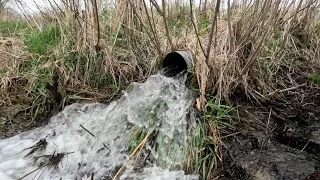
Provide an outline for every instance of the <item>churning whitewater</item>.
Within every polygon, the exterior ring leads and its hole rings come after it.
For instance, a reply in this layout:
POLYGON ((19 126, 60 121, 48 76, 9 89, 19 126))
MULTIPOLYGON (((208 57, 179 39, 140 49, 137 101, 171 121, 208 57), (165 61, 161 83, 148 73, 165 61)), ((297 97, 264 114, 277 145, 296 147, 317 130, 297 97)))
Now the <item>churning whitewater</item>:
POLYGON ((48 125, 23 133, 7 139, 0 140, 0 179, 8 180, 13 179, 41 179, 45 180, 60 179, 64 180, 71 179, 111 179, 123 164, 126 166, 118 178, 122 179, 199 179, 194 175, 185 175, 183 167, 187 160, 188 149, 189 129, 195 126, 194 122, 189 120, 188 115, 193 99, 191 93, 184 84, 186 77, 169 78, 159 74, 150 77, 143 83, 132 83, 126 90, 121 98, 107 105, 98 103, 88 104, 73 104, 66 107, 62 112, 51 118, 48 125), (135 156, 128 161, 134 138, 141 131, 153 133, 152 142, 144 145, 145 152, 137 152, 139 159, 135 156), (139 168, 139 161, 143 161, 143 165, 139 168))

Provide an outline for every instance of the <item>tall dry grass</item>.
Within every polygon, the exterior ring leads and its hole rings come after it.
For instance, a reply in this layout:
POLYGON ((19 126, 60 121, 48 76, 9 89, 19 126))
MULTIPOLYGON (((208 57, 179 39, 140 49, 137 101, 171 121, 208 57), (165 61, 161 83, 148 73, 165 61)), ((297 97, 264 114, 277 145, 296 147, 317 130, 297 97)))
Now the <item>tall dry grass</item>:
MULTIPOLYGON (((116 1, 116 5, 106 1, 95 1, 64 0, 58 7, 55 1, 48 1, 53 9, 40 11, 41 16, 36 17, 37 27, 41 28, 42 24, 57 24, 61 30, 61 41, 55 52, 58 58, 56 62, 66 61, 61 54, 79 53, 86 56, 85 73, 91 74, 95 63, 100 63, 99 72, 111 73, 116 82, 123 78, 130 82, 136 78, 125 78, 131 74, 142 79, 154 72, 154 68, 163 54, 171 50, 185 49, 190 51, 194 54, 196 75, 203 96, 206 92, 213 92, 226 99, 237 86, 243 86, 249 94, 259 86, 252 86, 251 82, 258 80, 260 88, 264 88, 269 92, 276 90, 272 82, 267 82, 273 78, 266 79, 258 76, 274 74, 282 63, 287 63, 292 53, 317 65, 318 63, 319 2, 315 1, 243 1, 234 2, 208 1, 200 1, 199 5, 192 1, 139 1, 116 1), (101 54, 100 61, 96 54, 101 54), (283 56, 288 53, 289 58, 283 56), (282 55, 278 57, 270 57, 282 55)), ((72 76, 80 78, 83 83, 89 81, 88 77, 80 76, 80 66, 76 66, 72 76)), ((62 73, 64 67, 60 67, 62 73)))
MULTIPOLYGON (((305 64, 313 63, 318 68, 319 10, 319 2, 315 1, 249 1, 227 2, 215 1, 201 1, 199 5, 192 1, 117 1, 117 4, 107 6, 101 2, 93 1, 84 1, 84 6, 81 10, 79 6, 82 1, 66 1, 61 9, 56 9, 54 16, 57 20, 63 32, 61 47, 68 47, 70 42, 74 43, 73 49, 64 49, 65 52, 72 51, 80 52, 89 56, 86 66, 90 74, 95 63, 99 62, 101 67, 100 71, 106 73, 110 71, 115 82, 122 81, 129 82, 137 79, 142 79, 153 73, 163 54, 171 50, 184 49, 191 51, 195 59, 195 70, 201 94, 200 104, 205 105, 205 93, 217 94, 220 99, 228 99, 230 94, 237 88, 242 88, 249 97, 258 98, 263 97, 279 89, 299 85, 292 81, 288 84, 281 84, 275 75, 284 69, 284 65, 294 69, 293 63, 302 59, 306 60, 305 64), (103 54, 101 60, 96 59, 97 52, 103 54)), ((77 70, 75 76, 79 77, 77 70)), ((87 78, 81 82, 87 82, 87 78)))
MULTIPOLYGON (((38 68, 43 69, 48 81, 48 85, 37 87, 35 91, 30 91, 30 86, 43 77, 35 70, 21 73, 25 63, 31 60, 27 58, 14 67, 18 68, 16 76, 7 73, 2 74, 1 91, 8 95, 3 101, 4 106, 12 106, 9 88, 20 86, 27 92, 24 96, 29 106, 36 102, 30 94, 36 94, 45 90, 43 103, 49 102, 50 97, 61 96, 58 103, 60 107, 69 103, 80 101, 107 101, 133 81, 142 81, 157 71, 163 55, 172 50, 187 50, 192 53, 194 60, 193 79, 195 88, 199 95, 197 106, 204 111, 213 103, 211 99, 207 99, 208 95, 214 95, 216 103, 229 100, 232 94, 241 93, 247 97, 257 101, 280 96, 279 92, 313 83, 310 78, 319 76, 320 60, 320 3, 316 0, 306 0, 294 1, 286 0, 238 1, 204 0, 197 3, 193 0, 187 1, 178 0, 172 1, 120 0, 115 2, 95 0, 64 0, 60 3, 53 1, 48 1, 51 7, 45 10, 41 9, 40 14, 32 16, 24 14, 30 27, 40 32, 44 31, 42 27, 59 27, 59 41, 47 54, 40 54, 26 50, 24 56, 38 58, 42 61, 31 61, 39 64, 38 68)), ((218 144, 217 152, 218 158, 222 159, 220 132, 220 124, 208 124, 207 135, 214 137, 214 142, 218 144)), ((205 164, 197 168, 191 167, 191 171, 200 171, 205 164)), ((211 117, 206 122, 215 122, 215 117, 211 117)), ((190 164, 195 160, 191 158, 190 164)))

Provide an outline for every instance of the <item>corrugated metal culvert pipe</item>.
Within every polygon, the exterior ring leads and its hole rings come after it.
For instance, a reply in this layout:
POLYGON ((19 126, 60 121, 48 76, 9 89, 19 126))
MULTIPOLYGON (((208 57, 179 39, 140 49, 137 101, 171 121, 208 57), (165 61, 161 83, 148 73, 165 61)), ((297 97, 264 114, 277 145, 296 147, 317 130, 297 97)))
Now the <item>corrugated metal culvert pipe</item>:
POLYGON ((161 62, 160 66, 162 70, 164 75, 168 77, 173 77, 184 71, 186 71, 194 66, 192 55, 189 52, 185 51, 175 51, 168 53, 161 62))

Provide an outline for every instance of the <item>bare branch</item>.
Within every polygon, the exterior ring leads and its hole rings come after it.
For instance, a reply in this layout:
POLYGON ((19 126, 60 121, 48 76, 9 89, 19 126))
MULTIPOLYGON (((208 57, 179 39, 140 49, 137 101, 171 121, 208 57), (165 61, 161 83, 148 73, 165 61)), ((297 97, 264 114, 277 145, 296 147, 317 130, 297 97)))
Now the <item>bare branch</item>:
POLYGON ((218 13, 220 6, 220 1, 222 0, 217 0, 216 4, 214 18, 213 16, 212 22, 209 38, 207 49, 206 59, 206 63, 208 64, 211 48, 213 36, 214 30, 216 26, 218 13))
POLYGON ((168 25, 168 21, 166 15, 166 7, 165 0, 162 0, 162 5, 163 17, 162 15, 164 23, 166 32, 166 35, 168 39, 168 41, 171 47, 172 52, 174 49, 171 36, 169 30, 168 25))
POLYGON ((234 37, 231 25, 231 13, 230 0, 228 0, 227 3, 227 15, 228 27, 229 43, 229 47, 232 53, 234 50, 234 37))
POLYGON ((99 49, 100 33, 100 26, 98 13, 98 9, 96 0, 92 0, 93 5, 93 9, 94 17, 97 27, 96 26, 97 30, 97 38, 96 47, 95 45, 97 51, 99 49))
POLYGON ((150 1, 157 10, 160 15, 162 16, 165 28, 167 39, 171 47, 172 52, 174 50, 171 36, 170 35, 170 34, 167 21, 166 13, 166 9, 165 0, 162 0, 162 10, 161 10, 159 5, 158 4, 155 0, 152 0, 150 1))
POLYGON ((204 18, 207 19, 207 0, 205 0, 203 5, 203 9, 202 13, 204 13, 201 15, 204 15, 204 18))
POLYGON ((156 1, 154 0, 150 0, 150 1, 152 4, 157 10, 160 15, 163 16, 163 13, 160 7, 156 1))
POLYGON ((200 39, 198 29, 194 21, 193 16, 194 18, 193 12, 193 8, 192 10, 193 4, 193 0, 190 0, 190 18, 194 28, 197 39, 201 49, 205 57, 206 57, 206 54, 200 39))
POLYGON ((143 3, 144 7, 147 17, 149 25, 151 29, 153 35, 156 42, 156 46, 159 54, 161 57, 162 53, 160 47, 160 43, 157 35, 156 32, 153 27, 150 16, 148 12, 147 6, 146 5, 145 0, 143 0, 143 3))
MULTIPOLYGON (((161 55, 161 52, 159 42, 155 35, 152 27, 151 22, 150 23, 151 30, 153 34, 153 39, 150 33, 146 27, 145 26, 141 18, 138 14, 136 10, 136 9, 131 1, 132 0, 130 0, 128 1, 137 17, 140 22, 142 27, 146 32, 151 41, 153 40, 155 41, 155 45, 158 51, 159 55, 161 55)), ((148 16, 148 21, 150 18, 148 14, 148 16)), ((146 9, 145 9, 146 11, 148 10, 146 9)))
POLYGON ((5 9, 7 4, 9 1, 10 0, 0 0, 0 14, 2 11, 3 10, 5 9))
MULTIPOLYGON (((285 19, 281 25, 282 25, 290 19, 293 18, 295 18, 297 14, 305 9, 309 8, 310 6, 316 2, 318 1, 316 0, 313 1, 304 7, 300 9, 299 9, 297 8, 296 12, 292 15, 286 19, 285 19)), ((300 8, 300 6, 298 7, 300 8)))

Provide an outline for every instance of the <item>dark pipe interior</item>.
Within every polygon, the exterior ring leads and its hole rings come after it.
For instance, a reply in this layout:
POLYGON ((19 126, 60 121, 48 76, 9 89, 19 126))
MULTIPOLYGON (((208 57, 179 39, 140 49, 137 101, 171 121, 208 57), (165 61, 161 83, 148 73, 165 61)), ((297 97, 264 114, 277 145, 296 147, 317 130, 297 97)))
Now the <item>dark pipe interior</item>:
POLYGON ((173 77, 182 72, 183 71, 187 70, 187 65, 184 59, 179 53, 175 52, 170 52, 172 53, 167 54, 164 59, 163 62, 163 71, 165 76, 169 77, 173 77))

